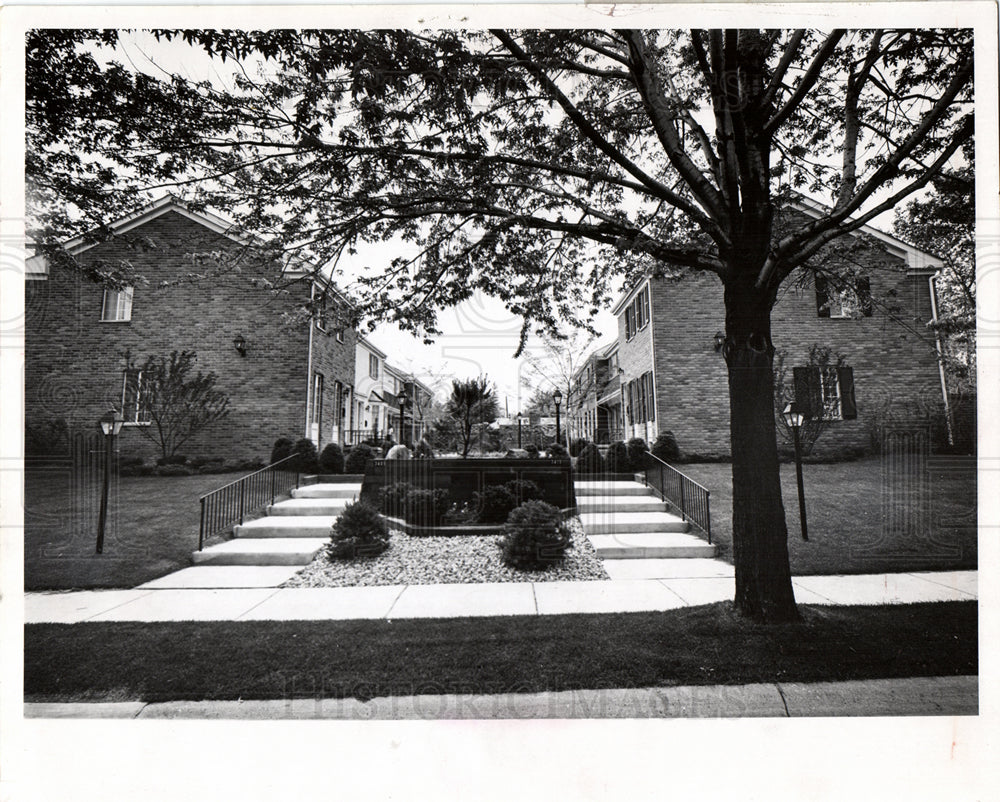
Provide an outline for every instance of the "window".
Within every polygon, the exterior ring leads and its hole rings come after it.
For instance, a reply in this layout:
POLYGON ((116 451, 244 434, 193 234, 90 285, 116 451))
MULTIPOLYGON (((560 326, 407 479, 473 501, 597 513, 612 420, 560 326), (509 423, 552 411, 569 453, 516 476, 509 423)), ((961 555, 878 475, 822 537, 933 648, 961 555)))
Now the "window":
POLYGON ((866 277, 856 277, 843 283, 831 281, 828 277, 817 274, 815 280, 817 312, 818 316, 838 319, 860 317, 870 317, 873 313, 873 305, 870 286, 870 280, 866 277))
POLYGON ((344 328, 340 328, 336 330, 336 338, 337 342, 342 343, 344 342, 344 328))
POLYGON ((128 369, 123 372, 122 396, 121 407, 125 424, 140 425, 148 425, 151 421, 151 416, 148 407, 149 396, 147 384, 144 380, 142 371, 137 369, 128 369))
POLYGON ((379 360, 377 356, 373 354, 369 354, 369 374, 372 379, 379 379, 379 360))
POLYGON ((314 373, 314 379, 313 392, 311 402, 311 414, 310 419, 312 424, 316 426, 318 431, 322 431, 323 396, 324 390, 324 376, 319 373, 314 373))
POLYGON ((105 322, 123 322, 130 321, 131 315, 133 292, 133 287, 125 287, 120 290, 105 289, 103 298, 101 320, 105 322))
POLYGON ((648 371, 638 378, 630 381, 626 387, 626 410, 630 424, 642 423, 655 420, 655 391, 652 372, 648 371))
POLYGON ((857 418, 853 373, 853 368, 846 366, 807 366, 794 368, 795 401, 809 418, 824 420, 851 420, 857 418))
POLYGON ((650 314, 648 286, 642 289, 625 309, 626 340, 629 340, 649 322, 650 314))

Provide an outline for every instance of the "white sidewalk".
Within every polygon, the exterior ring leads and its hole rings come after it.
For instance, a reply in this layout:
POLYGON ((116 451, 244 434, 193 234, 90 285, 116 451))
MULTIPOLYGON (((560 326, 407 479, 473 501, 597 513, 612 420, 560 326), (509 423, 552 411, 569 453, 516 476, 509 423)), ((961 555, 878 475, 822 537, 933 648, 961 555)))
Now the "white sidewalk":
MULTIPOLYGON (((297 566, 244 569, 247 574, 219 573, 219 581, 203 573, 205 587, 170 587, 169 576, 134 589, 27 593, 24 597, 25 623, 72 623, 106 621, 261 620, 331 620, 428 618, 659 611, 730 600, 735 592, 731 567, 714 560, 676 560, 684 566, 683 575, 667 578, 621 578, 594 581, 455 584, 329 588, 281 588, 277 586, 299 570, 297 566)), ((970 571, 793 577, 796 600, 803 604, 834 605, 878 605, 977 599, 977 570, 970 571)))

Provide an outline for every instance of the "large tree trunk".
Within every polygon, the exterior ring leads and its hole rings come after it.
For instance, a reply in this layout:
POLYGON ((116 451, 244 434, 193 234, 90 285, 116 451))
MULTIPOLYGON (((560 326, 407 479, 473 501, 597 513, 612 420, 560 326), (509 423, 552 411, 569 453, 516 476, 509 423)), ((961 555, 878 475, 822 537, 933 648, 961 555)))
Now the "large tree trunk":
POLYGON ((774 299, 745 284, 725 287, 726 337, 725 353, 729 378, 733 491, 733 551, 736 584, 735 603, 737 611, 751 618, 770 622, 794 620, 798 618, 791 582, 787 546, 787 530, 781 494, 773 398, 773 347, 770 336, 770 310, 774 299))

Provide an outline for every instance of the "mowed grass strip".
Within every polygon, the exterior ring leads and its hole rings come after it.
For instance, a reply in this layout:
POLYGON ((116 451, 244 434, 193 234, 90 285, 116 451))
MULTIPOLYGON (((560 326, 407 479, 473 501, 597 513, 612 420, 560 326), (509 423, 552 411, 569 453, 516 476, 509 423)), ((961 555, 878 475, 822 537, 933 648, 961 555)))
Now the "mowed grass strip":
POLYGON ((977 603, 973 601, 890 606, 821 607, 802 605, 802 623, 777 626, 754 625, 735 616, 729 603, 653 613, 390 621, 272 622, 219 622, 38 624, 25 626, 25 694, 28 701, 196 700, 372 697, 392 695, 531 692, 585 689, 960 675, 977 674, 977 603))
POLYGON ((80 476, 67 469, 31 469, 25 475, 24 550, 24 590, 131 587, 191 565, 191 552, 197 548, 200 517, 199 496, 238 479, 247 472, 173 477, 121 477, 112 484, 103 555, 95 554, 101 485, 100 476, 80 476))
MULTIPOLYGON (((788 531, 789 560, 793 576, 975 569, 977 565, 977 475, 975 458, 933 456, 914 475, 876 457, 834 464, 804 464, 803 473, 809 542, 802 541, 794 463, 781 465, 781 487, 788 531)), ((719 545, 719 557, 732 562, 732 466, 728 463, 679 464, 679 469, 710 490, 713 541, 719 545)))

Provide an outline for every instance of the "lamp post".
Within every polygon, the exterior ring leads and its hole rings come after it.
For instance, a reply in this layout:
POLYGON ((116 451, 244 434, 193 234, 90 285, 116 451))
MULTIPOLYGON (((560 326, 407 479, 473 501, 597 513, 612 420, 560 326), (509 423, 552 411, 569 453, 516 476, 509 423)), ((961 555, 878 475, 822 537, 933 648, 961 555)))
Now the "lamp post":
POLYGON ((103 483, 96 548, 97 555, 103 553, 103 546, 107 515, 110 477, 110 468, 113 455, 113 448, 114 438, 119 434, 125 418, 116 410, 109 410, 99 421, 99 426, 105 438, 106 450, 104 469, 103 483))
POLYGON ((555 405, 556 419, 556 442, 560 444, 561 440, 560 413, 560 406, 563 397, 560 390, 557 388, 552 397, 555 405))
POLYGON ((405 430, 405 411, 409 399, 404 391, 402 391, 398 394, 397 399, 400 409, 400 443, 405 445, 407 441, 405 430))
POLYGON ((782 416, 786 424, 791 428, 793 435, 799 504, 801 529, 801 536, 804 541, 808 541, 803 479, 799 430, 805 418, 796 403, 789 403, 783 411, 782 416))

